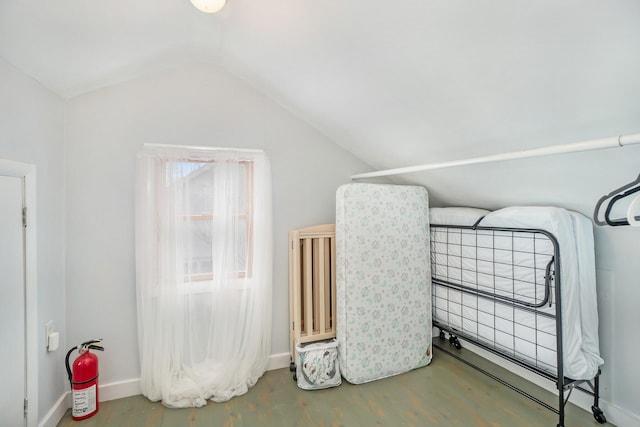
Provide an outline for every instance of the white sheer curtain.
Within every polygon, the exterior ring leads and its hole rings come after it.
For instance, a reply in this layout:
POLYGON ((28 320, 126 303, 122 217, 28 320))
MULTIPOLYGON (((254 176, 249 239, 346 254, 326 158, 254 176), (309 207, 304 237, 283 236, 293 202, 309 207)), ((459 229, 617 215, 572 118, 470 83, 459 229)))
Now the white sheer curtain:
POLYGON ((136 254, 138 333, 141 368, 141 385, 143 394, 153 401, 161 400, 168 407, 198 407, 206 404, 206 400, 223 401, 245 393, 265 371, 271 344, 272 260, 272 226, 270 166, 266 156, 262 151, 224 149, 164 148, 143 148, 139 154, 136 199, 136 254))

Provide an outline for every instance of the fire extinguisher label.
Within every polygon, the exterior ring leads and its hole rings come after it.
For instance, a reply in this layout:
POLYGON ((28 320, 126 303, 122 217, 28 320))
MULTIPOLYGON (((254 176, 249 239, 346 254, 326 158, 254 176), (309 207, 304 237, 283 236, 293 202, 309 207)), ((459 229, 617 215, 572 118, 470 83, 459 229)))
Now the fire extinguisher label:
POLYGON ((72 396, 73 400, 72 411, 72 417, 81 417, 93 413, 96 409, 96 384, 93 385, 87 388, 79 390, 73 390, 72 396))

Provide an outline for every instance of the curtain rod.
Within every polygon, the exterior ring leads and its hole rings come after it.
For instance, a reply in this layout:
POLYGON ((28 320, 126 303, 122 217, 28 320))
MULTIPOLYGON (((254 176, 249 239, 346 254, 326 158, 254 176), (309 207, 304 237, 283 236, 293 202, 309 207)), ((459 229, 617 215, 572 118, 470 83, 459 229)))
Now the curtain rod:
POLYGON ((505 153, 459 160, 397 168, 373 172, 356 174, 351 176, 352 180, 402 174, 444 168, 509 160, 575 152, 594 150, 631 145, 640 143, 640 133, 630 135, 605 138, 561 145, 551 146, 528 150, 505 153))
POLYGON ((181 145, 173 144, 146 143, 145 143, 144 146, 146 148, 173 148, 182 149, 197 150, 220 151, 224 150, 242 152, 260 153, 265 152, 261 149, 254 149, 238 148, 224 147, 202 146, 181 145))

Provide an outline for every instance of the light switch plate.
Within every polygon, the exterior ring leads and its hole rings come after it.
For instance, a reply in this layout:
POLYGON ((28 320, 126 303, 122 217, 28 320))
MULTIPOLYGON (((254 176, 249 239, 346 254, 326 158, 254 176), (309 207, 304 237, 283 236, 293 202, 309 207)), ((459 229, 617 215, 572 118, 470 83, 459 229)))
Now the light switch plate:
POLYGON ((45 324, 45 345, 48 349, 49 343, 49 335, 53 333, 54 331, 54 322, 55 321, 51 320, 45 324))
POLYGON ((59 345, 59 332, 53 332, 48 335, 48 342, 47 349, 50 353, 58 349, 59 345))

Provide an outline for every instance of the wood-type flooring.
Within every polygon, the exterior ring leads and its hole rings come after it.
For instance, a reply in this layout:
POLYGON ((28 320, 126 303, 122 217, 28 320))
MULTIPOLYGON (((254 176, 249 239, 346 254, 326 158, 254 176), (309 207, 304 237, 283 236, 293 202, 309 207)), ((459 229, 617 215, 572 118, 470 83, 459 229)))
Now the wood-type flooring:
MULTIPOLYGON (((305 391, 298 388, 287 368, 267 372, 248 393, 223 403, 210 402, 202 408, 170 409, 157 402, 151 402, 141 395, 100 403, 99 413, 87 420, 74 423, 68 410, 58 427, 125 427, 185 426, 234 427, 271 426, 278 427, 298 426, 339 427, 407 426, 444 427, 556 427, 558 419, 557 415, 441 351, 435 349, 433 361, 429 366, 396 376, 359 385, 352 385, 343 380, 339 387, 323 390, 305 391)), ((506 379, 553 406, 557 405, 556 396, 463 349, 461 354, 506 379)), ((569 404, 564 427, 603 426, 595 421, 591 413, 569 404)))

